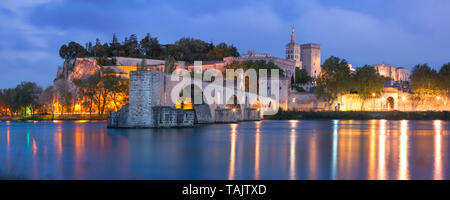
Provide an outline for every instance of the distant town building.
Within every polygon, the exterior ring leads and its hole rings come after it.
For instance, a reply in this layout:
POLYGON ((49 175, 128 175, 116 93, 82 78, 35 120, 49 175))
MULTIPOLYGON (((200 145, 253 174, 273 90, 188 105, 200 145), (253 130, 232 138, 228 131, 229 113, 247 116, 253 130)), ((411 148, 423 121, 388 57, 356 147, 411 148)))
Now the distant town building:
POLYGON ((403 82, 409 81, 410 73, 411 72, 407 69, 402 67, 396 67, 386 64, 382 63, 384 64, 378 64, 374 65, 374 67, 380 75, 381 75, 392 80, 393 81, 405 81, 403 82))

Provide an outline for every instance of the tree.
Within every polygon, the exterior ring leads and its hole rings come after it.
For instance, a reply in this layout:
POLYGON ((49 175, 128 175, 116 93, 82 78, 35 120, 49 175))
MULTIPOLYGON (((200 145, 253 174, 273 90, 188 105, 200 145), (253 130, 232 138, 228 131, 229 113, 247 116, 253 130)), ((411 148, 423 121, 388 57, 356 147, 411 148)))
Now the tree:
POLYGON ((206 58, 206 54, 210 51, 208 43, 205 42, 201 40, 190 38, 181 38, 181 39, 175 42, 175 47, 174 51, 175 55, 171 55, 173 56, 179 60, 183 60, 187 62, 192 63, 196 60, 203 60, 206 58))
POLYGON ((318 86, 316 87, 315 92, 318 97, 325 99, 328 103, 329 109, 331 109, 332 104, 337 100, 338 96, 342 95, 349 92, 350 87, 351 83, 350 69, 348 64, 345 59, 341 59, 337 57, 332 56, 326 60, 322 66, 322 71, 317 81, 318 86))
POLYGON ((155 37, 151 37, 150 34, 148 34, 140 41, 140 45, 142 53, 145 57, 150 58, 154 58, 154 59, 163 57, 162 56, 162 48, 157 38, 155 37))
POLYGON ((15 93, 14 100, 17 104, 17 106, 20 111, 22 116, 27 116, 28 112, 32 114, 33 115, 36 108, 39 105, 38 100, 39 97, 42 92, 42 88, 38 87, 36 83, 30 82, 21 82, 15 89, 15 93))
POLYGON ((60 57, 67 60, 68 59, 70 59, 78 57, 83 57, 88 55, 88 53, 86 49, 78 43, 72 41, 67 45, 65 45, 65 44, 60 47, 60 52, 59 50, 60 57))
POLYGON ((373 66, 365 65, 363 67, 359 68, 356 69, 356 73, 353 76, 353 89, 357 91, 359 96, 362 101, 361 107, 361 111, 363 110, 365 101, 369 98, 373 97, 374 93, 376 97, 377 96, 380 96, 384 88, 384 86, 385 78, 378 74, 376 70, 373 66))
POLYGON ((450 96, 450 63, 446 63, 448 64, 444 64, 439 71, 438 75, 439 85, 440 92, 442 96, 445 100, 445 103, 448 103, 448 99, 450 96))
POLYGON ((16 96, 15 92, 15 88, 11 88, 7 89, 4 89, 0 91, 0 107, 4 107, 1 110, 3 116, 11 116, 15 113, 17 112, 17 103, 15 100, 15 96, 16 96))
POLYGON ((57 94, 57 98, 59 103, 61 106, 61 113, 65 112, 64 111, 64 108, 66 108, 66 111, 71 111, 71 108, 73 104, 73 95, 71 91, 71 88, 68 82, 64 80, 57 80, 54 84, 55 89, 57 94))
POLYGON ((73 81, 74 83, 78 88, 81 94, 82 98, 82 104, 83 106, 88 108, 89 112, 90 117, 91 116, 95 102, 95 97, 98 87, 100 80, 100 78, 97 73, 93 75, 89 76, 82 79, 77 79, 73 81))
POLYGON ((295 84, 302 85, 307 84, 312 81, 312 77, 310 77, 305 69, 301 69, 296 67, 295 70, 295 84))
POLYGON ((117 111, 120 109, 121 105, 125 104, 127 100, 126 95, 128 92, 128 82, 124 80, 119 76, 111 75, 113 74, 109 74, 104 77, 103 84, 107 94, 108 94, 109 98, 112 102, 114 106, 114 110, 117 111))
POLYGON ((168 73, 171 73, 175 71, 176 69, 176 61, 172 56, 168 56, 168 57, 165 62, 165 69, 164 71, 168 73))
POLYGON ((122 52, 121 51, 121 45, 115 33, 114 32, 112 40, 109 46, 110 48, 110 49, 112 56, 120 56, 122 52))
POLYGON ((432 69, 426 64, 420 65, 421 64, 414 66, 411 77, 411 82, 412 88, 417 100, 423 105, 424 101, 426 98, 428 96, 437 94, 438 90, 438 76, 436 70, 432 69))
POLYGON ((52 113, 52 119, 54 115, 54 105, 56 97, 56 92, 54 87, 53 86, 49 86, 43 91, 39 98, 39 102, 42 107, 42 109, 44 112, 48 112, 48 111, 52 113))

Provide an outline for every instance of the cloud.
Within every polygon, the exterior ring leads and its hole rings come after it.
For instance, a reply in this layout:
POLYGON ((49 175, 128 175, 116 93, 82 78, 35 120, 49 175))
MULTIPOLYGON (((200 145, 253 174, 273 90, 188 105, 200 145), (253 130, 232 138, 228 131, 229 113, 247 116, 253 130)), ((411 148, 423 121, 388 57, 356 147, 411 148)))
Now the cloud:
POLYGON ((172 1, 142 0, 128 1, 108 0, 2 0, 0 6, 0 69, 9 72, 0 74, 0 83, 2 87, 13 87, 22 80, 36 81, 42 85, 50 84, 56 72, 56 67, 64 62, 58 56, 59 46, 72 40, 82 44, 98 37, 104 42, 110 41, 114 32, 121 39, 135 32, 141 39, 147 32, 159 38, 162 43, 171 43, 182 37, 194 37, 207 41, 232 43, 237 46, 242 54, 249 50, 269 53, 284 58, 284 45, 290 40, 290 28, 293 23, 296 27, 297 42, 302 43, 314 42, 322 44, 322 59, 333 55, 345 58, 355 66, 384 62, 398 66, 411 67, 415 64, 426 62, 438 67, 448 61, 450 38, 450 20, 447 20, 447 11, 450 7, 450 1, 442 0, 411 0, 407 2, 399 0, 376 0, 370 1, 348 0, 333 1, 329 0, 311 0, 305 1, 283 0, 212 1, 198 0, 187 1, 177 0, 172 1))

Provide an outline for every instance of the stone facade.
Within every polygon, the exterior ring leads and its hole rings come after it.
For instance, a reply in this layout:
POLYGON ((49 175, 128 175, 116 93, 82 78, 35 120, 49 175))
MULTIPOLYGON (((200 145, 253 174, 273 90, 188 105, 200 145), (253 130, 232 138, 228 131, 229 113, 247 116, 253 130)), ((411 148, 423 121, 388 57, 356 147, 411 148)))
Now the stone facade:
POLYGON ((301 67, 307 71, 309 76, 316 78, 320 75, 321 71, 321 65, 320 61, 321 57, 321 45, 319 44, 315 44, 309 43, 311 44, 305 44, 301 45, 301 60, 303 67, 301 67))
MULTIPOLYGON (((337 99, 340 111, 392 111, 396 110, 401 111, 450 111, 450 106, 447 98, 432 96, 424 97, 420 100, 412 94, 407 92, 404 92, 394 87, 385 87, 380 97, 366 99, 364 105, 358 94, 347 94, 342 96, 337 99)), ((313 93, 301 93, 290 90, 288 106, 286 110, 304 111, 323 111, 328 110, 328 103, 322 99, 318 99, 313 93)), ((334 104, 331 109, 335 111, 334 104)))
POLYGON ((228 57, 224 58, 225 65, 233 62, 236 61, 240 62, 245 61, 254 61, 263 60, 267 62, 272 62, 284 71, 284 75, 289 78, 295 75, 295 69, 296 65, 295 60, 289 60, 275 57, 269 54, 261 53, 256 53, 253 51, 248 51, 248 53, 236 58, 237 57, 228 57))
POLYGON ((108 127, 115 128, 148 128, 171 127, 177 127, 194 126, 194 110, 184 110, 166 106, 162 106, 162 100, 161 93, 162 89, 163 73, 159 71, 130 71, 129 98, 129 105, 124 106, 122 109, 115 113, 112 113, 108 120, 108 127))
POLYGON ((286 50, 286 59, 289 60, 294 60, 295 62, 295 66, 299 68, 302 68, 301 59, 301 49, 300 45, 296 43, 295 29, 294 26, 292 28, 291 39, 290 43, 287 44, 285 48, 286 50))
POLYGON ((378 64, 374 65, 374 67, 380 75, 389 78, 394 81, 409 81, 410 76, 410 72, 409 70, 402 67, 396 67, 386 64, 382 63, 384 64, 378 64))

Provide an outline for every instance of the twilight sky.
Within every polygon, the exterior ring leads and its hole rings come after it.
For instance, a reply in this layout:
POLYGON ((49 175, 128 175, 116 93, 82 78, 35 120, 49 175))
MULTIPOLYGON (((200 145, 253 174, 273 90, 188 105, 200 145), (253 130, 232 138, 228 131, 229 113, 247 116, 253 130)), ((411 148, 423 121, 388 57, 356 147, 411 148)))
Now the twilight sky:
POLYGON ((146 0, 0 0, 0 88, 14 87, 21 81, 33 81, 44 87, 50 85, 55 77, 57 67, 62 65, 63 61, 59 56, 59 46, 73 40, 83 45, 99 37, 103 42, 111 40, 112 34, 116 33, 121 41, 134 32, 140 40, 147 33, 159 38, 161 43, 172 43, 183 36, 192 37, 216 43, 225 42, 237 46, 241 54, 250 50, 267 53, 284 58, 284 46, 290 39, 291 26, 295 23, 297 43, 322 43, 322 61, 332 55, 347 59, 354 67, 384 62, 388 64, 410 68, 419 63, 427 63, 438 70, 444 63, 450 62, 450 22, 448 14, 450 7, 450 1, 446 0, 270 0, 233 0, 229 1, 215 0, 166 0, 162 1, 146 0))

